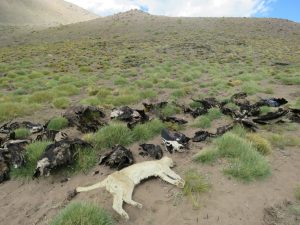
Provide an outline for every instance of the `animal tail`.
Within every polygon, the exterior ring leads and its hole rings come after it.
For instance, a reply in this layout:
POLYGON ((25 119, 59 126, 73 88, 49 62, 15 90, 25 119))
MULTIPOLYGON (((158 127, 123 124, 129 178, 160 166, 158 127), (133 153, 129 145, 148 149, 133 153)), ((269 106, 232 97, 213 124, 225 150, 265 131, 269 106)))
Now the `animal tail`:
POLYGON ((99 188, 105 187, 106 185, 106 179, 102 181, 93 185, 86 187, 77 187, 76 190, 77 193, 81 192, 85 192, 93 190, 99 188))

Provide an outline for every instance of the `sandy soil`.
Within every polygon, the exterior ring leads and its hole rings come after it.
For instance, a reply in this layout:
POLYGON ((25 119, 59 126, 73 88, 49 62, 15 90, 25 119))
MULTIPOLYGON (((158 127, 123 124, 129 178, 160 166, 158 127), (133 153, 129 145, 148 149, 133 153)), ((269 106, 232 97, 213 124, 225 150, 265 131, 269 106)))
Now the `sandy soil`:
MULTIPOLYGON (((182 154, 177 153, 170 156, 178 163, 174 170, 182 176, 186 170, 192 168, 196 169, 208 177, 212 187, 208 194, 203 194, 200 200, 201 205, 200 209, 193 208, 191 201, 187 198, 179 196, 180 190, 158 179, 151 179, 144 182, 135 188, 133 199, 145 205, 141 210, 125 204, 125 210, 130 214, 130 222, 125 222, 111 209, 112 203, 112 198, 110 194, 101 188, 87 193, 81 193, 71 201, 83 201, 92 202, 100 205, 109 211, 115 217, 119 224, 131 224, 135 225, 146 224, 163 224, 167 225, 182 224, 204 224, 243 225, 264 224, 264 209, 285 200, 294 200, 294 188, 299 181, 300 161, 300 149, 275 150, 269 159, 273 168, 272 176, 263 181, 246 184, 225 177, 221 171, 224 166, 224 162, 219 162, 212 166, 205 166, 193 163, 190 158, 205 144, 193 144, 191 150, 182 154)), ((80 185, 89 185, 104 178, 113 171, 103 166, 97 166, 88 174, 71 177, 71 180, 65 183, 61 183, 62 177, 56 176, 45 179, 25 182, 19 181, 10 181, 0 185, 0 219, 2 224, 10 225, 19 224, 49 224, 53 216, 57 214, 60 209, 65 203, 67 192, 80 185), (93 175, 96 170, 101 172, 97 175, 93 175)), ((134 144, 131 148, 137 161, 149 160, 138 155, 138 145, 134 144)), ((160 138, 156 138, 151 143, 160 143, 160 138)))

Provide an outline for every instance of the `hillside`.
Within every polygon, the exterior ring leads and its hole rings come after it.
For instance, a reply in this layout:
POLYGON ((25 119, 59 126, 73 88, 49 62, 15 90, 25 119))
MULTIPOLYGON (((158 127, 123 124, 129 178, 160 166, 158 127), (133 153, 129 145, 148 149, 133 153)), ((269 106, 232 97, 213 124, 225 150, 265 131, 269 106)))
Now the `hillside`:
MULTIPOLYGON (((21 224, 52 225, 51 221, 66 205, 67 192, 78 186, 87 186, 103 179, 116 170, 103 165, 98 165, 100 155, 110 151, 113 144, 121 144, 132 151, 134 162, 152 160, 150 156, 141 153, 139 145, 144 143, 160 145, 164 155, 172 158, 177 163, 173 170, 192 185, 199 185, 189 193, 157 178, 142 182, 134 190, 133 199, 142 204, 142 210, 124 203, 124 208, 131 218, 125 222, 112 208, 112 196, 103 189, 81 193, 73 201, 93 203, 104 208, 121 225, 182 225, 218 225, 299 225, 300 175, 300 115, 293 120, 289 116, 292 109, 300 114, 300 24, 286 20, 270 18, 180 18, 151 15, 137 10, 127 12, 74 24, 40 29, 5 25, 0 27, 0 124, 12 121, 28 121, 45 125, 46 131, 60 130, 72 138, 81 138, 92 144, 93 149, 80 149, 74 164, 52 171, 50 176, 31 180, 39 156, 49 142, 34 141, 26 151, 26 167, 10 170, 11 178, 0 184, 0 221, 4 224, 21 224), (86 134, 67 123, 62 116, 70 107, 79 105, 99 107, 105 114, 102 125, 86 134), (217 134, 219 127, 233 125, 234 129, 223 135, 213 135, 199 142, 190 141, 189 148, 172 154, 165 150, 160 133, 163 126, 192 138, 199 131, 217 134), (151 120, 130 129, 125 122, 109 118, 113 109, 126 106, 136 109, 146 109, 142 103, 156 103, 167 100, 165 107, 145 111, 151 120), (254 121, 252 113, 246 106, 259 107, 253 113, 263 116, 281 113, 282 117, 259 124, 252 130, 240 121, 254 121), (289 103, 280 106, 258 105, 263 99, 274 104, 274 98, 285 98, 289 103), (201 100, 214 97, 218 103, 203 113, 201 100), (243 91, 247 97, 239 102, 233 100, 232 95, 243 91), (166 116, 186 120, 186 125, 166 121, 166 116), (200 113, 195 116, 190 113, 199 109, 200 113), (233 116, 227 110, 236 112, 233 116), (193 193, 199 190, 201 194, 193 193)), ((25 137, 34 140, 32 134, 21 129, 25 137)), ((87 119, 81 122, 91 127, 96 126, 87 119)), ((0 134, 0 141, 9 136, 0 134)))
POLYGON ((37 25, 50 26, 57 25, 74 23, 93 19, 97 18, 97 16, 73 4, 60 0, 0 0, 0 24, 11 25, 37 25))

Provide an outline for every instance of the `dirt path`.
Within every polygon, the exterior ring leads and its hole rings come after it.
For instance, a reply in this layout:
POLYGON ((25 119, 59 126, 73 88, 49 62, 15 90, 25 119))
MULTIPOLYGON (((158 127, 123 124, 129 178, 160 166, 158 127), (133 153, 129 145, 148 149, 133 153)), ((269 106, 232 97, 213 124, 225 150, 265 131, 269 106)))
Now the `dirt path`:
MULTIPOLYGON (((187 169, 194 168, 208 176, 213 188, 201 197, 201 209, 195 209, 189 199, 180 197, 178 189, 158 179, 151 179, 136 187, 133 198, 144 206, 141 210, 125 204, 125 210, 130 214, 130 222, 125 222, 111 209, 112 201, 111 195, 102 189, 80 194, 72 201, 82 201, 93 202, 100 205, 111 213, 115 217, 119 224, 138 225, 145 224, 154 225, 158 224, 171 225, 215 224, 230 225, 257 225, 264 224, 263 219, 264 208, 284 200, 293 200, 294 189, 299 181, 300 161, 300 150, 291 148, 283 151, 275 150, 273 155, 269 158, 273 169, 272 175, 265 180, 248 184, 244 184, 228 178, 222 174, 221 170, 225 162, 219 162, 213 166, 205 166, 191 162, 191 158, 199 149, 202 145, 194 145, 190 152, 181 154, 177 153, 171 156, 177 163, 175 170, 182 175, 187 169)), ((36 181, 23 182, 19 181, 10 181, 0 185, 0 218, 1 224, 9 225, 22 224, 49 224, 52 217, 58 213, 68 191, 79 185, 88 185, 103 178, 112 171, 102 166, 98 166, 87 175, 78 175, 73 177, 67 183, 60 183, 61 177, 53 177, 36 181), (100 174, 92 175, 95 170, 100 170, 100 174)), ((131 148, 135 154, 137 161, 147 160, 138 155, 138 146, 134 144, 131 148)), ((152 141, 158 143, 159 137, 152 141)))

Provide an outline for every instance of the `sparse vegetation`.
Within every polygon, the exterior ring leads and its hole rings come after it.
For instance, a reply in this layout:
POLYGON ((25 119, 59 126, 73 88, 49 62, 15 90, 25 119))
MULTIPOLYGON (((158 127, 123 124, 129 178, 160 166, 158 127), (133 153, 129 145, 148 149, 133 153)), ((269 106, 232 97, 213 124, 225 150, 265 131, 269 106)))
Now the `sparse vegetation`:
POLYGON ((115 223, 111 216, 104 210, 101 208, 91 203, 85 203, 73 202, 68 205, 55 217, 51 223, 51 225, 114 225, 115 223))
POLYGON ((224 169, 225 174, 227 174, 241 180, 246 181, 252 181, 258 179, 263 178, 270 174, 270 168, 269 164, 265 158, 260 154, 252 143, 245 139, 232 132, 229 132, 214 141, 214 148, 206 150, 197 154, 194 159, 203 163, 216 161, 215 160, 219 157, 227 158, 229 162, 229 166, 224 169))
POLYGON ((293 135, 276 134, 272 133, 268 133, 267 135, 266 133, 266 138, 270 141, 271 145, 278 148, 283 149, 286 147, 291 146, 289 147, 296 146, 300 146, 300 142, 299 138, 293 135))
POLYGON ((185 173, 184 181, 185 179, 185 185, 183 190, 183 194, 191 199, 192 202, 195 207, 199 207, 200 205, 198 201, 199 195, 208 191, 210 187, 210 184, 209 184, 204 176, 195 170, 191 170, 193 169, 189 170, 185 173))

